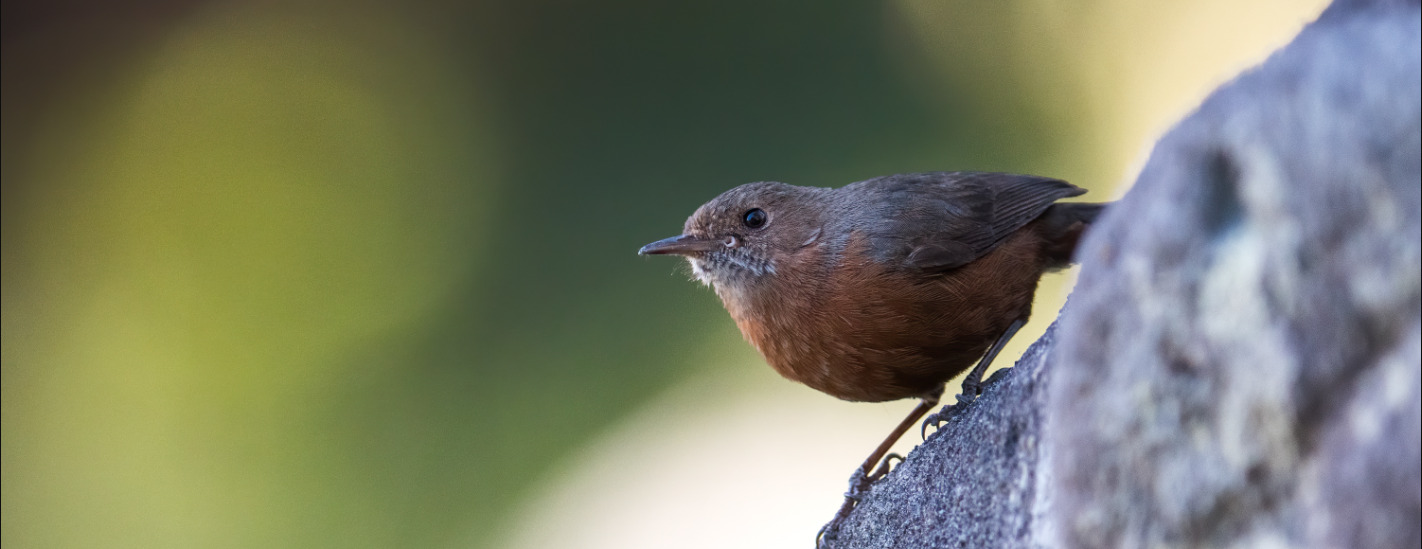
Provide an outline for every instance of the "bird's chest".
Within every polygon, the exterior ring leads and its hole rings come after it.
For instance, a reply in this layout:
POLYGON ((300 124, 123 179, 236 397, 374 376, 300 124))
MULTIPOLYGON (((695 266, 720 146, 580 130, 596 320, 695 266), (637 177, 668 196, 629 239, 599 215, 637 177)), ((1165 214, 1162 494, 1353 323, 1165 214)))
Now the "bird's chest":
POLYGON ((851 311, 831 311, 815 305, 823 303, 824 295, 801 288, 787 288, 776 291, 765 291, 751 298, 724 300, 727 308, 745 339, 753 345, 773 368, 783 376, 819 389, 851 362, 852 349, 847 348, 852 326, 860 323, 851 311))
POLYGON ((805 269, 777 268, 777 278, 740 295, 722 294, 722 299, 743 334, 781 375, 844 400, 879 401, 918 396, 968 368, 1013 319, 1026 317, 1037 273, 1003 277, 995 267, 1011 254, 996 253, 949 273, 928 274, 886 266, 852 250, 831 268, 805 269), (1023 299, 1006 299, 989 289, 1015 287, 1008 295, 1027 297, 1023 299))
POLYGON ((744 336, 782 376, 843 399, 861 401, 882 401, 912 396, 920 388, 903 386, 903 373, 927 370, 943 358, 940 351, 961 339, 970 347, 978 347, 985 329, 969 319, 968 323, 956 312, 972 309, 971 297, 954 291, 953 284, 935 280, 914 279, 867 263, 855 263, 815 274, 780 271, 785 278, 753 295, 723 300, 744 336))

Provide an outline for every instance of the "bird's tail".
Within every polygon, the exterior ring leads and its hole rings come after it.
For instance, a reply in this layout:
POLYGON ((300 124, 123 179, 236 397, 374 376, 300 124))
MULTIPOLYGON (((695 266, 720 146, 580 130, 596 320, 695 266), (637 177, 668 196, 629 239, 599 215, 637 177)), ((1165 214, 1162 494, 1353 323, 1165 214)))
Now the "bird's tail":
POLYGON ((1059 269, 1067 267, 1074 263, 1073 256, 1081 236, 1095 220, 1100 212, 1113 203, 1056 203, 1051 206, 1038 218, 1039 232, 1046 241, 1044 250, 1048 269, 1059 269))

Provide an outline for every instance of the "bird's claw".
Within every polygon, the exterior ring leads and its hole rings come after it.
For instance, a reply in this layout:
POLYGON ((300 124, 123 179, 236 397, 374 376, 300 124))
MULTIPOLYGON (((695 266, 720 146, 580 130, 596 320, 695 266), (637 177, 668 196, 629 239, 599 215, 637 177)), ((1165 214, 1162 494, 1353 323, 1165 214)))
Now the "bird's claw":
POLYGON ((818 532, 816 538, 816 549, 829 549, 829 543, 837 537, 838 531, 838 520, 833 520, 821 528, 818 532))
POLYGON ((927 440, 927 429, 931 426, 936 430, 940 429, 944 423, 945 424, 961 413, 968 403, 972 402, 973 398, 968 398, 961 394, 957 396, 957 403, 945 406, 939 410, 927 416, 921 424, 921 439, 927 440))
POLYGON ((982 388, 997 381, 1005 376, 1012 369, 1004 368, 995 372, 984 382, 975 383, 970 381, 965 381, 962 387, 963 392, 955 396, 956 400, 955 404, 945 406, 938 411, 928 415, 921 424, 921 438, 926 441, 927 430, 930 425, 936 430, 966 410, 969 404, 975 401, 982 393, 982 388))
POLYGON ((861 487, 860 492, 862 493, 871 484, 885 477, 890 472, 891 466, 891 460, 897 459, 901 464, 904 460, 904 457, 896 453, 889 453, 884 457, 879 466, 872 475, 868 475, 867 480, 861 487))
POLYGON ((846 499, 846 503, 856 503, 862 499, 863 495, 867 492, 869 487, 878 477, 877 471, 874 475, 866 474, 862 469, 856 468, 851 476, 848 489, 844 495, 846 499))

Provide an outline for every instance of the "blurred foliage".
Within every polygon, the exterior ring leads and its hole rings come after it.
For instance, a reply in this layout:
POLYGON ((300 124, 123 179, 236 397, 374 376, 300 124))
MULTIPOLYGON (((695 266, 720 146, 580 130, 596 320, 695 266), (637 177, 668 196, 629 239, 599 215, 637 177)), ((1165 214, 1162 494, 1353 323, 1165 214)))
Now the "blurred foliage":
POLYGON ((3 544, 21 547, 482 547, 524 489, 558 457, 703 363, 695 354, 706 345, 741 345, 718 303, 669 262, 638 259, 637 246, 676 233, 694 207, 730 186, 755 179, 832 186, 891 172, 980 169, 1048 173, 1102 191, 1123 176, 1120 158, 1093 153, 1104 110, 1078 82, 1048 85, 1023 68, 1058 62, 1075 50, 1029 38, 1052 19, 1024 16, 1031 3, 960 2, 928 8, 922 3, 682 2, 197 2, 106 3, 71 0, 3 5, 3 544))

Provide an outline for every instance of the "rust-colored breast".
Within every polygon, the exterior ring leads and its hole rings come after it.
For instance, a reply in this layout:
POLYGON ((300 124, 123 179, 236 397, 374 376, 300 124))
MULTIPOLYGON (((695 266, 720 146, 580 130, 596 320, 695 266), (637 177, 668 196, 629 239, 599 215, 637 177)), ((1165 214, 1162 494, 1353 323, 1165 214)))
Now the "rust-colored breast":
POLYGON ((781 375, 842 399, 856 401, 882 401, 924 396, 939 389, 946 381, 970 368, 1013 320, 1028 316, 1035 288, 1044 268, 1041 258, 1042 238, 1028 225, 986 255, 960 268, 933 274, 874 262, 861 239, 852 239, 834 265, 829 267, 822 248, 810 246, 789 261, 777 262, 777 273, 752 295, 721 296, 743 334, 781 375))

